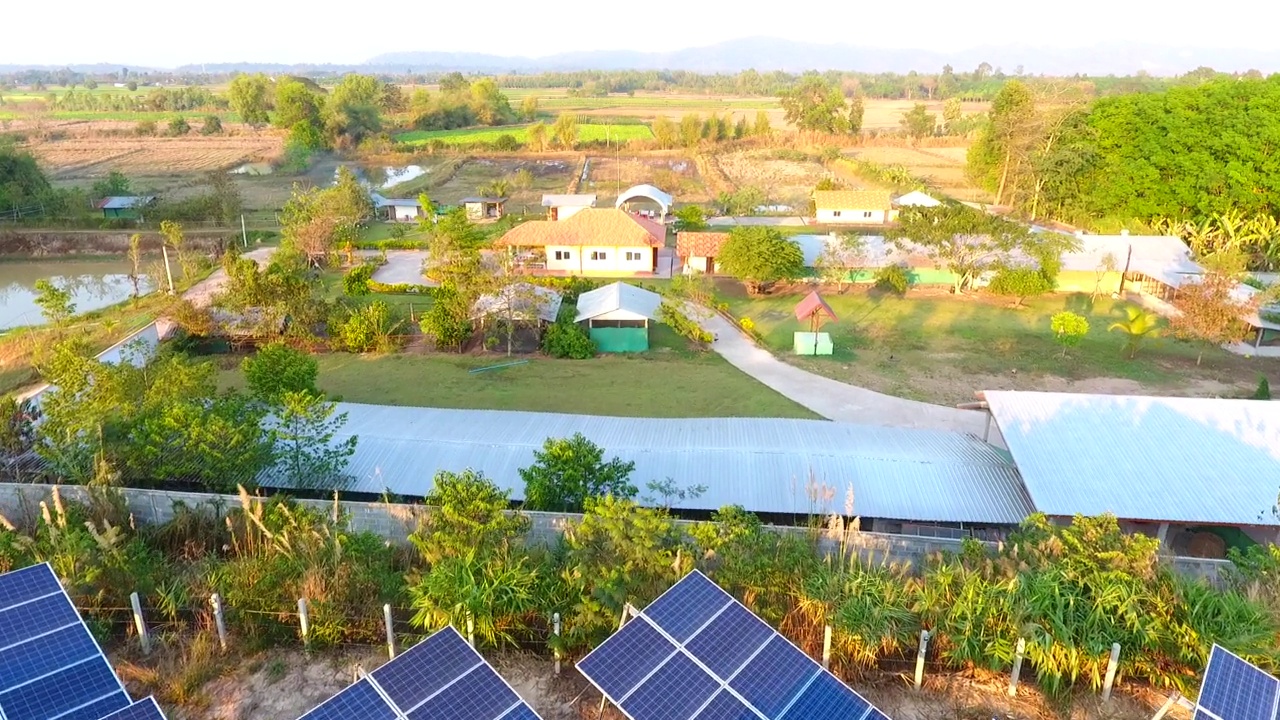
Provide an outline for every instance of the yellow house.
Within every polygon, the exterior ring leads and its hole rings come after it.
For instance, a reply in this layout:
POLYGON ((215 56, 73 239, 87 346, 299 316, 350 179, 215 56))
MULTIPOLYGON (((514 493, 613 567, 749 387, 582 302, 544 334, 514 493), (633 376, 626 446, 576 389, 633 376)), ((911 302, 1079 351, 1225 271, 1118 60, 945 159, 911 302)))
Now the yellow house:
POLYGON ((665 245, 666 227, 658 222, 618 209, 582 208, 566 219, 557 221, 530 221, 514 227, 494 243, 496 247, 518 248, 519 265, 532 270, 544 270, 552 274, 609 276, 622 276, 648 274, 657 271, 658 250, 665 245))

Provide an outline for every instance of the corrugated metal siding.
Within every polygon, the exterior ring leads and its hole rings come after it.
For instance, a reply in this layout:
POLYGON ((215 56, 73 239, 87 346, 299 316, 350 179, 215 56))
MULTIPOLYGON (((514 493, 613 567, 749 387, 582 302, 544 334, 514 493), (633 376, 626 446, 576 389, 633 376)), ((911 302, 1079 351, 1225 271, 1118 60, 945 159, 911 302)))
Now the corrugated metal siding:
POLYGON ((523 484, 517 471, 534 463, 533 453, 549 437, 568 437, 579 431, 606 450, 607 455, 636 462, 632 482, 643 490, 646 482, 671 478, 683 487, 700 483, 709 487, 701 497, 677 504, 685 509, 713 509, 735 503, 755 512, 812 513, 843 512, 847 493, 852 488, 855 514, 868 517, 941 522, 1019 523, 1032 509, 1014 467, 987 445, 962 434, 789 419, 663 419, 602 417, 538 413, 375 406, 343 403, 339 409, 349 415, 343 436, 356 435, 360 440, 348 471, 356 478, 353 491, 425 495, 437 470, 477 469, 511 492, 514 499, 522 498, 523 484), (823 489, 815 501, 809 487, 811 478, 823 489))
POLYGON ((1109 512, 1123 519, 1238 525, 1280 525, 1272 513, 1280 486, 1280 403, 1244 400, 1092 395, 999 391, 987 391, 987 401, 1037 510, 1053 515, 1096 515, 1109 512))

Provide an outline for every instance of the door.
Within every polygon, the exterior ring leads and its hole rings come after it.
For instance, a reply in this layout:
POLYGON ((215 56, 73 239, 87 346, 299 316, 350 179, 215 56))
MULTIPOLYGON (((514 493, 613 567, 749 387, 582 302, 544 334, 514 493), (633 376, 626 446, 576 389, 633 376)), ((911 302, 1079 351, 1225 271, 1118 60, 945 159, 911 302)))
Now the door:
POLYGON ((655 247, 656 248, 652 248, 652 272, 656 273, 658 269, 659 249, 655 247))
POLYGON ((709 275, 714 273, 714 258, 708 256, 705 260, 705 268, 704 272, 709 275))

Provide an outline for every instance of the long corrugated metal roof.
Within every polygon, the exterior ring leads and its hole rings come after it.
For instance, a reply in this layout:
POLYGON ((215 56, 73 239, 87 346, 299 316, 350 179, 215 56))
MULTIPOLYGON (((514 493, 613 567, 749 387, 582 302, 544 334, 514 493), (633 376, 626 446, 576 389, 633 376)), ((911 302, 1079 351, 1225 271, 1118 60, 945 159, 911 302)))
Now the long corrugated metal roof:
POLYGON ((575 322, 578 322, 621 310, 626 311, 655 320, 662 301, 661 295, 623 282, 616 282, 581 294, 577 300, 575 322))
POLYGON ((1005 391, 987 391, 985 397, 1037 510, 1055 516, 1113 514, 1124 519, 1238 525, 1279 525, 1272 512, 1280 486, 1280 402, 1224 399, 1123 396, 1005 391))
POLYGON ((148 205, 155 199, 154 196, 110 196, 102 199, 98 205, 99 209, 126 209, 148 205))
POLYGON ((523 499, 523 483, 517 471, 534 463, 534 453, 548 437, 567 437, 580 432, 605 449, 606 455, 636 462, 632 480, 644 496, 646 482, 670 478, 683 487, 700 484, 708 486, 703 496, 675 503, 680 508, 709 510, 736 503, 751 511, 795 514, 844 512, 846 495, 852 488, 855 515, 921 521, 1014 524, 1033 511, 1014 467, 991 447, 971 437, 949 432, 890 428, 807 420, 744 418, 700 419, 623 418, 524 412, 418 408, 339 403, 349 417, 340 437, 359 436, 358 446, 349 467, 356 491, 421 496, 429 492, 436 471, 479 470, 518 499, 523 499), (811 476, 822 489, 813 500, 809 487, 811 476))

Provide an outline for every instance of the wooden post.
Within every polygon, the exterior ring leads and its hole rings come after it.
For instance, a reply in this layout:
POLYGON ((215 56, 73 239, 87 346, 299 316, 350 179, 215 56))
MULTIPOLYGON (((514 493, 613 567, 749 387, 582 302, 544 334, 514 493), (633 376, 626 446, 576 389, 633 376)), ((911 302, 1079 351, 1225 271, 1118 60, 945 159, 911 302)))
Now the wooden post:
POLYGON ((246 249, 248 246, 246 225, 245 222, 245 218, 242 213, 240 217, 242 228, 242 235, 243 245, 246 249))
POLYGON ((139 637, 142 649, 144 655, 149 655, 151 650, 151 646, 148 632, 143 615, 140 602, 140 598, 137 592, 133 592, 130 596, 131 605, 135 624, 139 637))
MULTIPOLYGON (((558 642, 561 634, 561 620, 559 612, 553 614, 553 633, 558 642)), ((561 655, 558 644, 554 651, 555 663, 555 675, 559 677, 561 670, 561 655)))
POLYGON ((930 637, 930 633, 926 630, 922 630, 920 634, 914 680, 914 686, 917 691, 921 689, 928 644, 930 637))
POLYGON ((309 645, 309 626, 307 602, 305 598, 299 598, 297 604, 299 615, 301 633, 304 645, 309 645))
POLYGON ((1016 697, 1017 687, 1021 668, 1025 652, 1025 639, 1019 638, 1017 643, 1015 656, 1008 693, 1009 697, 1016 697))
POLYGON ((1158 710, 1151 720, 1162 720, 1166 715, 1175 705, 1180 697, 1179 693, 1174 692, 1158 710))
POLYGON ((831 650, 833 629, 829 624, 824 627, 822 662, 824 669, 829 669, 830 665, 831 650))
POLYGON ((467 640, 469 645, 473 648, 475 647, 474 630, 474 620, 472 615, 468 612, 466 619, 467 640))
POLYGON ((210 599, 213 608, 215 624, 220 644, 222 650, 225 651, 227 646, 226 630, 221 596, 217 593, 213 593, 210 599))
POLYGON ((1117 670, 1121 647, 1119 643, 1113 643, 1105 677, 1102 694, 1102 700, 1104 704, 1109 701, 1117 670))
POLYGON ((386 636, 389 659, 394 659, 396 654, 395 639, 392 617, 392 612, 390 604, 384 604, 383 609, 384 620, 386 628, 386 636))
POLYGON ((165 270, 169 288, 169 294, 171 295, 175 293, 169 259, 167 252, 167 242, 162 244, 162 253, 165 270))

